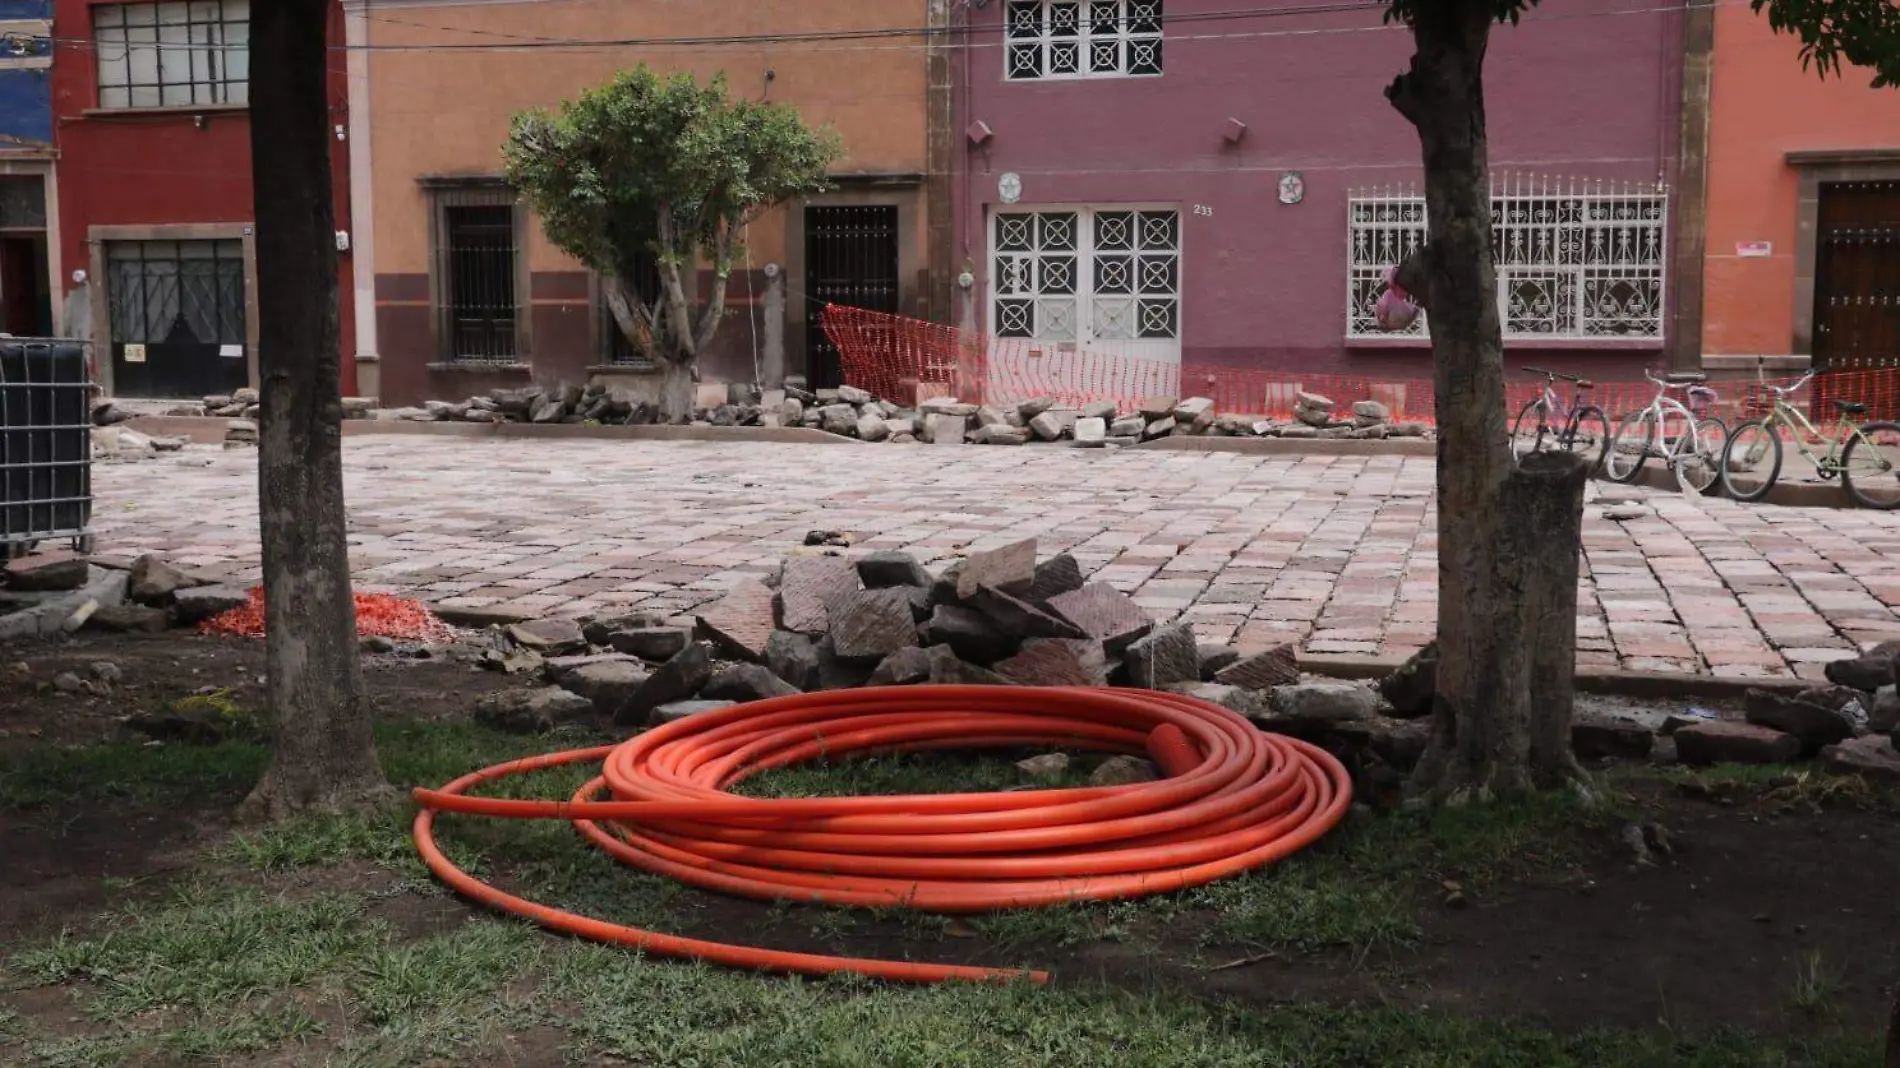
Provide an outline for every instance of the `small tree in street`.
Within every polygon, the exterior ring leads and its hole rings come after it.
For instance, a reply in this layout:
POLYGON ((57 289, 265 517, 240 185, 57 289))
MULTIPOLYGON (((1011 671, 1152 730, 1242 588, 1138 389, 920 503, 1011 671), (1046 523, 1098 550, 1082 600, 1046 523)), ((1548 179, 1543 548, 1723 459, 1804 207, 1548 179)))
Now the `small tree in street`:
POLYGON ((663 78, 643 66, 562 106, 558 114, 536 109, 517 115, 504 151, 509 181, 530 201, 552 243, 600 274, 605 301, 627 343, 663 369, 662 415, 671 422, 691 417, 699 356, 710 346, 724 315, 728 282, 747 221, 784 200, 824 189, 827 168, 843 154, 835 136, 805 127, 794 108, 729 98, 723 76, 701 87, 686 73, 663 78), (693 300, 683 277, 704 262, 711 265, 712 285, 693 300), (658 284, 641 285, 643 263, 657 264, 658 284))
POLYGON ((265 73, 252 79, 250 97, 255 204, 261 405, 259 487, 266 622, 268 697, 274 736, 273 760, 245 806, 265 818, 353 801, 381 792, 386 785, 372 742, 359 658, 347 550, 342 477, 340 327, 331 174, 327 36, 331 0, 274 0, 254 6, 250 34, 251 70, 265 73))
MULTIPOLYGON (((1396 280, 1430 311, 1436 385, 1439 601, 1433 740, 1414 777, 1415 791, 1441 801, 1566 784, 1576 773, 1568 741, 1574 670, 1575 556, 1578 551, 1582 480, 1577 461, 1556 459, 1515 466, 1507 444, 1502 343, 1493 258, 1483 66, 1492 24, 1517 19, 1538 0, 1389 0, 1385 15, 1412 28, 1416 55, 1385 91, 1392 105, 1418 129, 1422 151, 1428 216, 1428 241, 1401 266, 1396 280), (1560 556, 1572 562, 1555 576, 1547 562, 1560 556)), ((1824 75, 1840 73, 1843 63, 1874 68, 1876 86, 1900 84, 1900 10, 1888 0, 1751 0, 1776 30, 1800 37, 1802 62, 1824 75)))

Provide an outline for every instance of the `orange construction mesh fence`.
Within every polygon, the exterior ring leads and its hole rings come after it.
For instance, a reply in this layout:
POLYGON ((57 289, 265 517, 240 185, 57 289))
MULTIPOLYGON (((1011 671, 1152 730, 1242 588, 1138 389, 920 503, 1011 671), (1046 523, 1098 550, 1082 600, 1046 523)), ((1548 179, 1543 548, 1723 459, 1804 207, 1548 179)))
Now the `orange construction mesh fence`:
MULTIPOLYGON (((1215 410, 1223 415, 1290 420, 1300 391, 1322 395, 1343 406, 1362 399, 1383 402, 1397 421, 1431 423, 1435 412, 1435 386, 1430 378, 1399 379, 1389 375, 1342 375, 1176 363, 1082 349, 1071 343, 992 337, 941 324, 838 305, 826 305, 821 324, 840 354, 844 382, 908 407, 935 396, 952 396, 967 402, 1007 405, 1048 395, 1069 406, 1111 400, 1123 411, 1152 396, 1205 396, 1215 401, 1215 410)), ((1819 423, 1834 420, 1833 399, 1852 400, 1868 406, 1858 420, 1900 418, 1900 369, 1822 375, 1789 399, 1819 423)), ((1797 379, 1785 377, 1712 381, 1692 397, 1677 389, 1671 394, 1696 409, 1735 422, 1749 417, 1763 385, 1788 386, 1797 379)), ((1647 406, 1658 392, 1653 383, 1637 381, 1596 381, 1581 402, 1598 405, 1612 420, 1647 406)), ((1506 383, 1507 419, 1540 394, 1543 380, 1521 377, 1506 383)), ((1560 379, 1554 386, 1562 404, 1572 403, 1571 385, 1560 379)))
MULTIPOLYGON (((383 594, 359 593, 354 595, 358 637, 378 636, 401 641, 447 641, 453 638, 453 631, 436 615, 419 603, 383 594)), ((265 634, 265 607, 264 592, 261 586, 250 589, 247 603, 203 622, 199 628, 204 634, 257 637, 265 634)))

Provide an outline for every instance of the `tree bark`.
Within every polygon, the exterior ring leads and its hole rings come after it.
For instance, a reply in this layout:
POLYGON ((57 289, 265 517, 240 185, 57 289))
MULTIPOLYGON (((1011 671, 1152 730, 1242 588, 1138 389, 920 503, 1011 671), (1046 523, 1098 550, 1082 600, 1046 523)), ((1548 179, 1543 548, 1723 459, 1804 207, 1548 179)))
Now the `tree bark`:
MULTIPOLYGON (((1429 308, 1436 388, 1440 659, 1433 715, 1433 740, 1414 775, 1413 790, 1440 802, 1525 790, 1534 786, 1530 640, 1522 600, 1525 568, 1541 565, 1545 550, 1527 558, 1519 549, 1541 536, 1519 505, 1522 493, 1514 488, 1505 414, 1502 339, 1496 296, 1482 71, 1493 15, 1485 0, 1438 0, 1414 5, 1415 56, 1386 92, 1393 106, 1418 128, 1422 148, 1428 215, 1428 243, 1401 271, 1429 308)), ((1575 605, 1574 572, 1567 596, 1537 609, 1540 619, 1575 605)), ((1566 676, 1557 687, 1567 695, 1573 682, 1566 676)))
POLYGON ((1507 532, 1512 536, 1504 551, 1504 564, 1517 572, 1523 621, 1522 638, 1527 647, 1531 779, 1538 788, 1557 788, 1578 781, 1582 774, 1571 746, 1576 654, 1576 616, 1582 532, 1582 509, 1589 468, 1583 459, 1567 452, 1537 452, 1526 457, 1507 481, 1506 514, 1516 519, 1507 532))
POLYGON ((331 6, 326 0, 273 0, 255 7, 251 28, 252 71, 269 72, 252 80, 250 97, 255 204, 261 394, 259 485, 266 616, 268 699, 273 718, 274 750, 270 766, 244 805, 247 814, 268 819, 308 808, 352 803, 387 789, 371 738, 370 709, 363 692, 348 562, 342 473, 340 331, 332 185, 326 40, 331 6))
POLYGON ((657 361, 662 371, 661 394, 659 405, 662 421, 675 424, 690 423, 697 398, 697 372, 690 358, 683 361, 667 358, 657 361))
POLYGON ((654 357, 655 340, 648 311, 628 284, 624 277, 616 273, 603 275, 601 282, 602 293, 618 330, 635 351, 650 359, 654 357))

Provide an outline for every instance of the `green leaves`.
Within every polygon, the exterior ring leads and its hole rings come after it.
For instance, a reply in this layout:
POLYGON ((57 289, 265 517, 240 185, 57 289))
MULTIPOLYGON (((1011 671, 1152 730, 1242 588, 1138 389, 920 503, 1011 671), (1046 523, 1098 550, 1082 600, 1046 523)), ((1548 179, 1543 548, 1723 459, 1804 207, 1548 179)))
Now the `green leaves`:
POLYGON ((1900 10, 1889 0, 1751 0, 1751 8, 1758 13, 1765 11, 1771 27, 1778 32, 1800 38, 1802 66, 1814 69, 1822 76, 1842 76, 1842 63, 1874 70, 1873 88, 1900 86, 1900 10))
POLYGON ((643 65, 563 105, 556 114, 539 109, 518 114, 503 150, 509 180, 529 199, 553 243, 595 269, 636 278, 634 267, 647 253, 671 263, 691 265, 761 210, 796 196, 824 189, 826 169, 843 154, 841 145, 831 132, 810 130, 789 106, 729 99, 723 76, 701 86, 685 73, 663 77, 643 65), (657 220, 662 208, 670 208, 679 232, 676 239, 662 248, 657 220))

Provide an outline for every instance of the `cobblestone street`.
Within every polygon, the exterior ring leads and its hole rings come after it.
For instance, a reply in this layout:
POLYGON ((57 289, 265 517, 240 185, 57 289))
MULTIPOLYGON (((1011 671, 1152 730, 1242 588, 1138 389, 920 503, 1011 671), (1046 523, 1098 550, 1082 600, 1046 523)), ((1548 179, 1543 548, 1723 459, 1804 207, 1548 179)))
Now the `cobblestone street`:
MULTIPOLYGON (((1292 639, 1311 653, 1406 654, 1430 639, 1436 609, 1432 461, 1421 459, 1020 448, 837 447, 808 445, 501 440, 372 435, 345 441, 354 572, 359 584, 456 606, 500 606, 539 616, 609 613, 638 608, 688 613, 742 574, 767 572, 811 530, 850 532, 861 549, 905 548, 936 568, 964 551, 1035 535, 1045 556, 1066 548, 1095 576, 1129 592, 1158 619, 1186 616, 1206 640, 1257 648, 1292 639)), ((1900 636, 1900 515, 1691 501, 1671 492, 1593 487, 1585 518, 1586 568, 1579 620, 1580 662, 1591 665, 1733 676, 1820 675, 1821 664, 1861 645, 1900 636)), ((257 579, 255 453, 196 448, 155 461, 95 466, 96 521, 102 553, 164 552, 179 564, 247 583, 257 579)))

